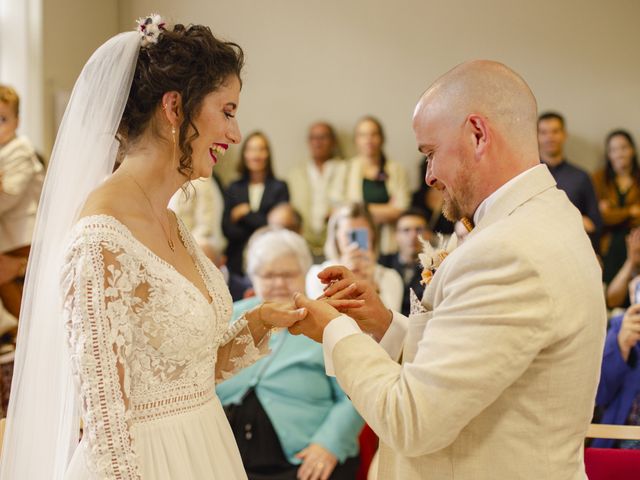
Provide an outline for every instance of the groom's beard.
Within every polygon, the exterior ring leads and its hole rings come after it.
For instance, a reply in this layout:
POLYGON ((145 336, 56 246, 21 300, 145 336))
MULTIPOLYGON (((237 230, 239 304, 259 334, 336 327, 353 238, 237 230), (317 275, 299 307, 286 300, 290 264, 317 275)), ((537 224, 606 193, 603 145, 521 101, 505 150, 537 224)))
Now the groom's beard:
POLYGON ((457 181, 458 186, 455 193, 446 190, 443 194, 443 203, 442 212, 445 218, 452 222, 458 221, 465 217, 470 218, 472 217, 472 213, 467 212, 468 208, 465 207, 464 202, 468 202, 471 198, 471 191, 472 191, 470 175, 466 171, 462 171, 458 176, 457 181))
POLYGON ((448 195, 446 192, 443 197, 443 203, 442 212, 444 217, 448 220, 454 223, 459 220, 463 217, 462 209, 458 202, 453 198, 448 195))

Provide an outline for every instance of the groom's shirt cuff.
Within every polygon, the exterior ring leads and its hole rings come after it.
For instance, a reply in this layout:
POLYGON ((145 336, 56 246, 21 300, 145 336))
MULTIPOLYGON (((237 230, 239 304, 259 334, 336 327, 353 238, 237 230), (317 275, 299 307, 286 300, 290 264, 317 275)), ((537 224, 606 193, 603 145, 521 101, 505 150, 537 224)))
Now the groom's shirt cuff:
POLYGON ((350 317, 346 315, 342 315, 330 321, 325 328, 323 334, 323 351, 325 366, 325 371, 328 376, 335 376, 335 372, 332 357, 332 353, 335 346, 339 341, 348 336, 355 334, 363 333, 356 322, 350 317))
POLYGON ((392 312, 393 314, 392 321, 390 325, 379 343, 379 344, 389 355, 393 360, 398 361, 402 352, 408 327, 408 318, 397 312, 392 312))
MULTIPOLYGON (((332 320, 325 328, 323 334, 323 352, 326 374, 330 376, 335 376, 335 372, 332 357, 332 353, 335 346, 339 341, 348 336, 355 334, 363 333, 356 321, 346 315, 342 315, 332 320)), ((379 343, 379 344, 389 355, 393 359, 397 361, 402 351, 407 330, 408 324, 408 318, 398 312, 393 312, 392 322, 379 343)))

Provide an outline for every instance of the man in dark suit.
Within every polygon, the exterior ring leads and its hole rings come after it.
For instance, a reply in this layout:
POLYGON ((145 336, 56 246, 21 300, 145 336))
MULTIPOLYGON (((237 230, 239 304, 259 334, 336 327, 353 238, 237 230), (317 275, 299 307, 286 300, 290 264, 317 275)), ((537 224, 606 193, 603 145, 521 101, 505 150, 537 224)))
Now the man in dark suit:
POLYGON ((419 263, 418 256, 422 249, 422 245, 419 239, 420 237, 428 241, 432 235, 428 227, 427 220, 421 211, 414 207, 402 213, 398 219, 396 225, 395 234, 398 247, 398 253, 381 256, 378 262, 384 266, 395 269, 400 275, 404 283, 404 292, 402 306, 402 313, 408 316, 410 309, 410 289, 413 289, 418 298, 422 297, 424 286, 420 283, 422 269, 419 263))

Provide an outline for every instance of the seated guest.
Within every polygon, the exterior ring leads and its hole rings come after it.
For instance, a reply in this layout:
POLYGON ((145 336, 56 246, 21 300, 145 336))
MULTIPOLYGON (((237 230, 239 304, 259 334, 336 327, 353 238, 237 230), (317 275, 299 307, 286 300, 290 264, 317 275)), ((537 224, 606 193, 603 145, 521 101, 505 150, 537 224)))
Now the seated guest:
POLYGON ((23 267, 17 276, 0 286, 0 294, 5 308, 15 316, 19 316, 22 287, 22 279, 26 270, 26 264, 29 253, 32 234, 35 225, 37 208, 44 180, 44 169, 28 139, 16 134, 19 123, 19 97, 13 88, 0 85, 0 254, 14 257, 22 261, 23 267))
POLYGON ((429 229, 433 232, 441 233, 447 235, 454 233, 454 228, 455 224, 443 216, 442 209, 444 201, 442 192, 434 187, 430 187, 424 180, 426 176, 427 165, 426 160, 422 160, 420 168, 420 187, 413 193, 412 197, 411 206, 422 211, 427 220, 429 229))
MULTIPOLYGON (((281 203, 272 208, 267 217, 267 222, 268 226, 276 228, 285 228, 301 235, 302 227, 302 220, 298 212, 288 203, 281 203)), ((226 276, 228 286, 234 302, 254 296, 255 292, 252 286, 250 278, 248 276, 235 273, 230 273, 227 268, 223 265, 222 270, 226 276)))
MULTIPOLYGON (((0 299, 0 418, 6 417, 9 400, 12 379, 13 367, 13 362, 15 350, 15 337, 17 332, 18 322, 17 318, 4 308, 0 299)), ((20 276, 20 272, 23 267, 23 262, 18 258, 6 255, 0 255, 0 285, 5 285, 20 276)))
POLYGON ((325 245, 325 256, 327 260, 323 263, 312 267, 307 274, 306 283, 307 295, 311 298, 316 298, 322 294, 324 287, 316 275, 330 265, 343 265, 352 270, 359 279, 375 285, 386 307, 396 311, 401 310, 404 287, 402 279, 394 269, 380 265, 376 260, 376 244, 377 240, 374 222, 366 206, 361 203, 351 203, 338 208, 329 219, 327 230, 327 239, 325 245))
POLYGON ((569 199, 582 215, 585 230, 590 238, 595 251, 599 253, 599 241, 602 228, 602 219, 599 211, 598 204, 592 182, 587 172, 567 161, 564 154, 564 147, 567 136, 564 117, 557 112, 547 112, 540 115, 538 119, 538 142, 541 161, 547 165, 559 188, 565 192, 569 199))
POLYGON ((611 309, 618 307, 625 307, 629 305, 628 286, 632 279, 640 273, 640 226, 632 230, 625 240, 626 244, 626 260, 616 275, 607 286, 606 291, 606 297, 607 307, 611 309))
MULTIPOLYGON (((623 316, 614 317, 611 321, 605 343, 600 382, 598 388, 596 400, 596 405, 604 409, 602 416, 601 423, 608 424, 631 425, 640 425, 640 347, 638 343, 640 339, 640 304, 636 304, 629 307, 623 316)), ((640 441, 630 440, 595 439, 591 445, 597 448, 617 448, 640 449, 640 441)))
POLYGON ((635 145, 629 132, 622 130, 616 130, 608 134, 605 144, 605 168, 593 174, 593 181, 604 225, 600 246, 604 266, 603 271, 603 281, 608 284, 618 272, 623 265, 627 256, 625 240, 631 229, 640 225, 640 172, 635 145))
POLYGON ((184 188, 177 191, 169 202, 169 206, 183 222, 190 231, 198 244, 207 256, 219 267, 224 263, 223 254, 227 241, 222 232, 222 218, 224 207, 224 199, 219 182, 215 176, 211 178, 200 178, 187 183, 184 188))
POLYGON ((15 321, 19 319, 24 279, 26 273, 31 241, 36 219, 36 214, 44 179, 44 168, 28 139, 16 134, 19 123, 19 97, 16 91, 11 87, 0 85, 0 265, 2 281, 0 281, 0 306, 3 319, 3 330, 0 339, 0 385, 0 411, 5 413, 8 402, 9 387, 11 383, 16 328, 15 321))
POLYGON ((301 235, 304 227, 303 228, 304 223, 301 214, 289 203, 281 203, 272 209, 267 216, 267 224, 272 227, 285 228, 301 235))
MULTIPOLYGON (((358 466, 358 446, 357 437, 364 423, 334 378, 326 376, 321 345, 302 336, 293 336, 285 329, 272 334, 270 341, 271 354, 216 387, 217 393, 228 414, 249 479, 253 480, 311 478, 354 479, 358 466)), ((311 255, 303 238, 291 231, 267 227, 255 233, 247 247, 247 271, 253 283, 257 296, 234 304, 234 318, 265 301, 289 303, 294 293, 303 291, 305 275, 311 264, 311 255)))
POLYGON ((422 250, 421 238, 428 242, 431 234, 428 228, 426 220, 421 211, 416 209, 409 209, 401 214, 397 221, 395 229, 395 235, 398 248, 398 253, 380 256, 379 264, 393 269, 398 272, 404 283, 404 292, 401 311, 405 316, 410 314, 410 291, 413 290, 418 299, 422 298, 424 287, 421 282, 422 278, 422 267, 417 256, 422 250))
POLYGON ((402 211, 408 208, 410 203, 410 192, 404 167, 400 164, 388 159, 383 149, 385 137, 381 123, 373 117, 367 116, 359 120, 355 129, 355 143, 358 154, 347 163, 345 202, 363 202, 367 205, 374 221, 379 238, 379 249, 382 254, 392 253, 396 250, 393 232, 393 225, 402 211))
POLYGON ((275 178, 273 172, 270 146, 266 136, 260 132, 255 132, 247 136, 241 147, 239 168, 240 179, 230 184, 225 195, 225 206, 223 218, 223 231, 229 241, 226 252, 227 258, 227 265, 231 273, 244 275, 242 262, 244 249, 250 236, 259 228, 267 225, 267 215, 271 209, 280 203, 289 201, 289 193, 286 183, 275 178))
POLYGON ((309 129, 308 135, 309 159, 293 169, 287 180, 293 207, 301 214, 303 227, 303 235, 307 241, 315 258, 321 256, 326 236, 326 224, 333 208, 340 204, 344 196, 344 178, 346 162, 340 160, 338 140, 335 131, 331 125, 325 122, 315 122, 309 129))

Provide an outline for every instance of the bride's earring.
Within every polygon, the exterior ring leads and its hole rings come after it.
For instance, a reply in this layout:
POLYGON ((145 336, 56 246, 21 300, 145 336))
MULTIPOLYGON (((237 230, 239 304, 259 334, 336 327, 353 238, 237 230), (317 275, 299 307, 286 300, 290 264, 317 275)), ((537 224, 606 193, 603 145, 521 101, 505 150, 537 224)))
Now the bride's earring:
POLYGON ((176 136, 176 131, 175 126, 172 125, 172 129, 173 149, 173 156, 172 160, 175 165, 176 159, 176 139, 175 134, 176 136))

